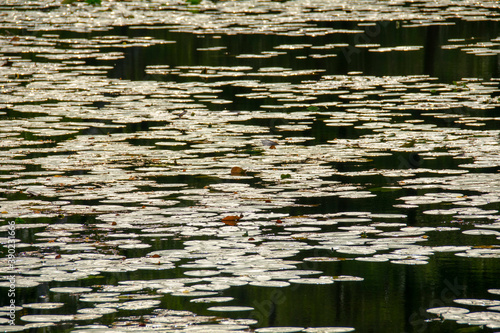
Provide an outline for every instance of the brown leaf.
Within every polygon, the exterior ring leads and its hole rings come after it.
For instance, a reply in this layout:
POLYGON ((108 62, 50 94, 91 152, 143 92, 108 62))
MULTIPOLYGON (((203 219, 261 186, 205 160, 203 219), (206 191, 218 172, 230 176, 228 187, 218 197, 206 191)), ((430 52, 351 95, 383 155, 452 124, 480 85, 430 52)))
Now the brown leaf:
POLYGON ((239 176, 246 175, 246 171, 240 167, 239 167, 236 166, 231 169, 231 175, 235 176, 239 176))
POLYGON ((227 216, 221 219, 221 221, 227 225, 234 226, 238 225, 237 224, 243 216, 243 214, 238 215, 240 216, 235 215, 227 216))

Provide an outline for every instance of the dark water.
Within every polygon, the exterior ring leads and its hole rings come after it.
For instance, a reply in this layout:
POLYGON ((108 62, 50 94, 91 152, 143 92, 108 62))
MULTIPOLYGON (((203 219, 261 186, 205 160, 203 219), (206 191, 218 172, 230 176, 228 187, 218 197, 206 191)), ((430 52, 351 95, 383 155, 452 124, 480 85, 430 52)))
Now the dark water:
MULTIPOLYGON (((382 76, 393 75, 428 75, 448 83, 469 77, 488 79, 499 76, 498 56, 475 57, 455 49, 442 49, 442 45, 449 45, 449 39, 463 39, 477 43, 486 42, 498 36, 498 23, 489 21, 469 22, 457 21, 448 23, 452 25, 439 25, 405 28, 398 22, 376 22, 370 27, 359 27, 357 22, 329 22, 322 25, 334 29, 365 30, 361 33, 331 35, 312 38, 303 36, 292 37, 284 36, 271 36, 264 34, 218 36, 216 40, 212 34, 195 35, 186 33, 173 33, 166 29, 144 30, 122 27, 116 30, 116 34, 134 37, 150 36, 166 40, 176 40, 175 44, 127 50, 125 59, 113 64, 114 68, 110 73, 112 77, 136 80, 152 79, 157 80, 168 80, 167 77, 152 77, 144 73, 144 68, 148 65, 191 66, 251 66, 256 68, 277 66, 296 69, 319 69, 326 70, 320 75, 344 75, 351 71, 359 71, 366 75, 382 76), (285 54, 269 59, 238 59, 234 56, 241 54, 259 54, 263 51, 272 51, 275 46, 286 44, 304 44, 323 45, 336 43, 349 45, 339 47, 333 50, 337 57, 318 59, 310 58, 298 60, 296 56, 307 56, 316 52, 308 48, 290 51, 285 54), (354 46, 361 44, 380 44, 383 48, 403 45, 422 46, 421 50, 409 52, 369 52, 368 48, 354 46), (193 52, 193 49, 221 46, 228 47, 221 52, 193 52)), ((250 106, 242 105, 243 109, 250 106)), ((288 77, 285 82, 291 82, 288 77)))

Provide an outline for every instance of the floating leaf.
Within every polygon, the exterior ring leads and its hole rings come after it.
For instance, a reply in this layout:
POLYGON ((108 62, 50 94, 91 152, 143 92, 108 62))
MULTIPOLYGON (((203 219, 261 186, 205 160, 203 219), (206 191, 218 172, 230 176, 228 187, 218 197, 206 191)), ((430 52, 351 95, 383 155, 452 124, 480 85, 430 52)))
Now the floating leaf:
POLYGON ((231 171, 231 175, 234 176, 242 176, 246 175, 246 170, 245 170, 240 167, 234 166, 236 167, 232 167, 231 171))
POLYGON ((240 216, 232 215, 223 217, 221 220, 224 224, 232 226, 238 225, 237 224, 243 216, 243 214, 238 215, 240 216))

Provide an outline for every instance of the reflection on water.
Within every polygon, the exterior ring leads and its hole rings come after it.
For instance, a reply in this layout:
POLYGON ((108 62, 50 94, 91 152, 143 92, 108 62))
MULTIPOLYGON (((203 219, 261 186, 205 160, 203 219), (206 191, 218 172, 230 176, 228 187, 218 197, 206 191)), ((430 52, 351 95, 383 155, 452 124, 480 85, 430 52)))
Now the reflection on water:
POLYGON ((500 166, 498 137, 498 3, 293 1, 285 2, 248 1, 189 4, 182 2, 108 2, 96 7, 83 3, 62 6, 57 2, 10 2, 0 5, 0 139, 0 207, 4 245, 1 265, 0 329, 91 332, 131 330, 173 332, 243 331, 268 332, 440 332, 467 329, 490 331, 500 326, 498 307, 500 166), (11 299, 18 307, 13 328, 7 318, 11 299), (12 274, 16 274, 16 296, 9 296, 12 274), (13 270, 8 260, 13 251, 17 259, 13 270))
POLYGON ((137 37, 150 36, 160 40, 175 41, 175 44, 161 45, 148 48, 131 48, 126 50, 126 56, 115 65, 111 75, 119 78, 138 80, 169 80, 168 77, 149 75, 144 72, 145 66, 166 64, 173 68, 180 66, 250 66, 254 68, 271 67, 280 67, 298 69, 322 69, 327 74, 345 74, 352 71, 359 71, 366 75, 382 76, 389 75, 428 75, 444 82, 452 82, 468 77, 476 77, 487 79, 499 76, 498 58, 494 53, 488 56, 484 47, 492 40, 498 37, 498 25, 490 21, 468 22, 458 21, 451 25, 437 25, 403 28, 399 22, 379 22, 369 26, 359 26, 358 22, 346 23, 328 23, 326 27, 351 31, 356 33, 340 33, 317 37, 299 36, 291 37, 262 34, 242 35, 216 35, 210 34, 196 35, 185 33, 173 33, 168 29, 143 30, 121 28, 116 34, 137 37), (301 47, 279 48, 284 45, 304 45, 301 47), (241 58, 244 54, 257 56, 241 58), (471 57, 474 52, 481 55, 471 57), (193 52, 200 49, 207 51, 193 52))

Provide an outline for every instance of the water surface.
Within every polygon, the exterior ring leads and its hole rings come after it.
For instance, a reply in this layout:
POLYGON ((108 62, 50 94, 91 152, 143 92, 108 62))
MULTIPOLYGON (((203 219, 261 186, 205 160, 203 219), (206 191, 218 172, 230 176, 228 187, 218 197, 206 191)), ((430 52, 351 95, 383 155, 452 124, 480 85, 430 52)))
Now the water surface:
POLYGON ((0 204, 2 237, 0 330, 67 331, 254 332, 437 332, 463 330, 492 331, 500 327, 499 270, 499 135, 498 124, 499 38, 497 2, 401 1, 224 1, 195 4, 178 1, 103 2, 99 7, 80 2, 65 6, 55 1, 8 1, 0 5, 0 118, 0 204), (9 325, 9 303, 16 303, 14 326, 9 325), (9 294, 11 275, 15 276, 15 296, 9 294), (8 262, 9 252, 17 257, 13 268, 8 262))

